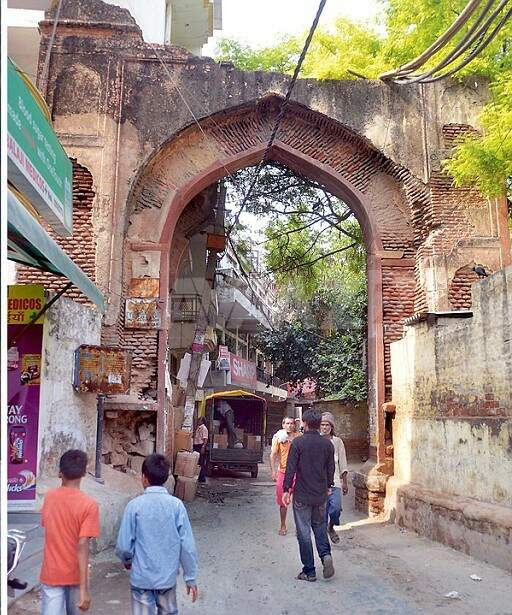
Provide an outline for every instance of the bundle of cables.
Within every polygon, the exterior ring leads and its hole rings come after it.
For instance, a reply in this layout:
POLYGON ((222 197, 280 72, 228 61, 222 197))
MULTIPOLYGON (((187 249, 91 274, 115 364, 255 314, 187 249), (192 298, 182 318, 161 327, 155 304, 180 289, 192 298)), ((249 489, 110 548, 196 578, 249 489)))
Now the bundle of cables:
POLYGON ((471 0, 466 6, 452 25, 426 50, 421 55, 397 69, 382 74, 379 78, 384 81, 392 81, 400 84, 423 83, 432 83, 453 75, 462 69, 488 47, 505 25, 512 15, 512 0, 471 0), (446 56, 432 67, 421 73, 415 73, 420 69, 434 56, 454 41, 459 34, 468 23, 472 23, 454 48, 449 51, 446 56))

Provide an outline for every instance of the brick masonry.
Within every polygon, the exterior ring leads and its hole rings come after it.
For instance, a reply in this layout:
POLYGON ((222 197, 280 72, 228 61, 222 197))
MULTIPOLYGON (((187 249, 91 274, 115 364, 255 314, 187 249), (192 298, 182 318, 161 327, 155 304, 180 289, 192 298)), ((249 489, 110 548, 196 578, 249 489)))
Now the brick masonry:
MULTIPOLYGON (((88 276, 94 282, 96 278, 96 252, 97 242, 93 227, 94 201, 93 179, 89 170, 72 158, 73 170, 73 235, 68 238, 59 237, 43 220, 42 225, 49 234, 72 259, 88 276)), ((42 284, 49 290, 58 291, 65 287, 68 282, 67 278, 58 276, 29 267, 18 265, 17 270, 17 282, 24 284, 37 283, 42 284)), ((77 288, 73 287, 66 293, 67 297, 84 304, 91 305, 90 301, 77 288)))
MULTIPOLYGON (((185 208, 192 199, 226 173, 258 162, 271 132, 290 78, 272 73, 246 73, 172 47, 159 47, 159 54, 190 102, 202 128, 193 125, 190 115, 127 10, 95 0, 64 0, 47 83, 40 83, 52 111, 52 117, 68 151, 90 170, 100 196, 95 204, 100 223, 95 230, 94 246, 85 232, 73 238, 87 253, 87 262, 110 293, 103 334, 104 340, 122 344, 135 352, 132 394, 141 397, 152 395, 156 386, 163 400, 163 382, 158 381, 159 361, 165 360, 166 329, 149 334, 124 329, 124 297, 138 259, 144 261, 147 272, 161 277, 161 295, 165 303, 179 260, 188 242, 186 228, 194 208, 185 208)), ((461 135, 472 129, 467 123, 476 119, 483 95, 460 84, 439 84, 422 93, 414 86, 404 91, 364 80, 333 82, 299 80, 270 158, 316 180, 349 203, 360 221, 376 269, 369 274, 373 313, 369 315, 375 328, 368 359, 378 362, 370 381, 372 413, 370 424, 372 444, 385 444, 381 404, 391 393, 390 344, 401 337, 403 320, 417 312, 467 306, 467 285, 459 271, 475 259, 494 271, 511 256, 504 254, 494 207, 472 190, 455 190, 437 162, 461 135)), ((42 23, 41 69, 53 24, 51 19, 42 23)), ((70 255, 84 256, 71 241, 70 255)))

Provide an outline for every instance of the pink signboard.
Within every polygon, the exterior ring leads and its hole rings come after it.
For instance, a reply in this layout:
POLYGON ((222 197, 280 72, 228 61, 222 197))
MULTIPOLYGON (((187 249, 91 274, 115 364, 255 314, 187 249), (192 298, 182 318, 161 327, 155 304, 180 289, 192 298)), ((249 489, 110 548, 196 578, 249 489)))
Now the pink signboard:
POLYGON ((231 384, 244 386, 255 390, 257 383, 257 373, 256 364, 230 352, 230 370, 231 384))
POLYGON ((43 323, 41 319, 27 327, 44 305, 44 287, 35 285, 18 285, 9 287, 8 294, 8 402, 7 413, 8 479, 7 483, 9 509, 31 510, 35 505, 38 447, 38 433, 43 323))

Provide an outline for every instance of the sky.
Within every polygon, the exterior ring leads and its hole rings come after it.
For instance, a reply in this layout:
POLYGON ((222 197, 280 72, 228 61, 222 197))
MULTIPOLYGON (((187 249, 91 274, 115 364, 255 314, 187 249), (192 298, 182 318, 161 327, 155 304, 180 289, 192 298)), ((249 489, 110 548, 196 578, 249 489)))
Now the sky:
MULTIPOLYGON (((319 4, 319 0, 223 0, 223 30, 210 40, 209 44, 203 50, 204 55, 212 55, 216 46, 217 37, 235 38, 253 46, 261 46, 272 45, 281 34, 299 34, 308 30, 314 18, 319 4)), ((321 19, 320 25, 331 22, 340 15, 360 20, 370 19, 375 16, 380 0, 327 0, 321 19)))
MULTIPOLYGON (((215 35, 203 49, 203 56, 214 56, 217 41, 220 37, 233 38, 255 47, 271 45, 283 34, 300 34, 309 30, 319 5, 319 0, 222 0, 223 17, 223 29, 215 35)), ((339 15, 362 21, 374 18, 380 4, 379 0, 327 0, 320 22, 320 26, 333 22, 339 15)), ((261 239, 261 233, 267 222, 264 216, 257 216, 244 212, 239 220, 251 231, 251 235, 255 238, 261 239)))

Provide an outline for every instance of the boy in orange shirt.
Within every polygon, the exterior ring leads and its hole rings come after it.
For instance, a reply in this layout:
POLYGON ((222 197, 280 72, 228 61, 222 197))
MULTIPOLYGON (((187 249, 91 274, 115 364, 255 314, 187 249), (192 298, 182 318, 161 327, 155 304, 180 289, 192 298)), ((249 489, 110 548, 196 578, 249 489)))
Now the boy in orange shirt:
POLYGON ((90 538, 99 536, 99 515, 97 502, 80 490, 81 479, 86 475, 87 457, 85 452, 78 450, 70 450, 62 455, 59 465, 59 476, 62 481, 61 487, 51 490, 46 494, 41 512, 41 524, 44 528, 45 539, 43 561, 40 575, 42 602, 42 615, 76 615, 89 609, 91 602, 88 573, 90 538))
POLYGON ((282 501, 283 493, 283 483, 288 455, 292 440, 298 435, 295 431, 295 419, 291 417, 284 417, 282 423, 282 429, 275 434, 272 440, 272 445, 270 457, 270 466, 272 478, 276 483, 276 502, 280 509, 280 524, 279 535, 283 536, 287 534, 286 522, 287 512, 287 508, 282 501), (276 473, 276 461, 278 461, 279 467, 276 473))

